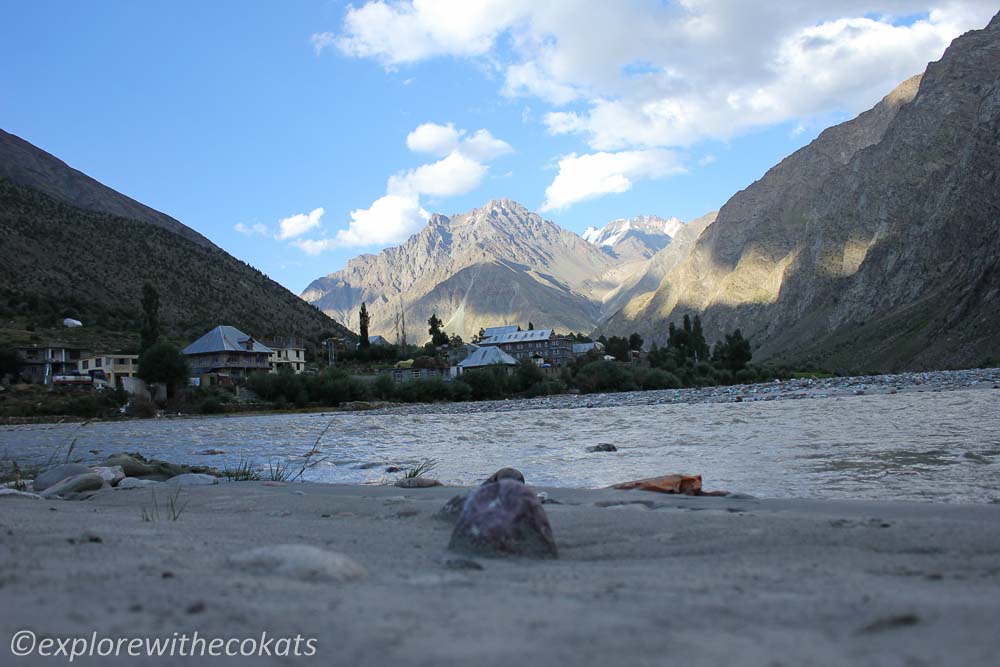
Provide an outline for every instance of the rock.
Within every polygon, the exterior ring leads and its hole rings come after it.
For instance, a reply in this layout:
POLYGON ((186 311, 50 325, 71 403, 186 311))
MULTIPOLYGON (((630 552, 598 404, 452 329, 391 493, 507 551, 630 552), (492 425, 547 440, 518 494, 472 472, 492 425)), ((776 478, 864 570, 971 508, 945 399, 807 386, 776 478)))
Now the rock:
POLYGON ((121 466, 103 466, 91 468, 92 471, 98 474, 111 486, 115 486, 122 481, 126 477, 124 471, 121 466))
POLYGON ((128 454, 117 454, 108 458, 105 463, 105 467, 121 467, 126 477, 136 477, 153 474, 157 472, 153 466, 147 464, 128 454))
POLYGON ((114 455, 108 458, 105 465, 110 466, 118 465, 122 467, 127 477, 143 477, 157 475, 161 476, 165 479, 188 473, 209 474, 216 476, 221 476, 220 472, 208 466, 198 465, 181 465, 154 459, 147 459, 138 453, 124 453, 114 455))
POLYGON ((226 453, 224 450, 214 449, 207 449, 200 452, 201 455, 222 455, 226 453))
POLYGON ((160 482, 132 477, 127 477, 119 482, 116 488, 119 489, 128 489, 145 487, 160 484, 160 482))
POLYGON ((229 557, 230 564, 251 574, 276 575, 309 582, 322 581, 345 582, 363 580, 368 574, 363 566, 345 555, 313 546, 298 544, 287 544, 259 547, 229 557))
POLYGON ((75 463, 68 463, 55 466, 46 470, 38 475, 34 481, 32 489, 36 492, 40 492, 49 488, 65 479, 78 475, 90 473, 91 469, 86 465, 75 463))
POLYGON ((452 523, 456 522, 461 514, 469 494, 459 494, 451 498, 434 516, 437 518, 448 521, 452 523))
POLYGON ((474 491, 465 504, 448 546, 451 550, 489 556, 517 555, 544 558, 558 558, 558 552, 547 516, 535 493, 521 482, 511 479, 501 479, 496 482, 486 483, 474 491))
POLYGON ((402 468, 398 466, 388 466, 384 469, 386 473, 395 473, 402 472, 402 468))
POLYGON ((105 484, 104 479, 97 473, 88 472, 64 479, 48 488, 40 495, 44 498, 52 498, 77 493, 100 490, 105 484))
POLYGON ((443 486, 443 484, 437 480, 424 477, 410 477, 397 480, 394 485, 401 488, 426 488, 438 486, 443 486))
POLYGON ((219 478, 211 475, 194 473, 185 473, 170 478, 164 483, 185 486, 210 485, 214 485, 219 483, 219 478))
POLYGON ((510 479, 525 483, 525 479, 523 475, 519 470, 510 467, 506 467, 497 471, 486 480, 483 484, 493 483, 503 479, 510 479))
POLYGON ((625 490, 640 490, 664 493, 681 493, 691 495, 700 495, 702 479, 700 475, 688 475, 672 474, 613 485, 611 488, 625 490))
POLYGON ((0 488, 0 497, 5 496, 14 498, 19 497, 34 499, 40 499, 43 497, 37 494, 23 491, 19 491, 9 488, 0 488))
POLYGON ((607 443, 601 443, 594 446, 587 447, 586 451, 590 453, 605 452, 615 452, 619 450, 615 445, 607 443))

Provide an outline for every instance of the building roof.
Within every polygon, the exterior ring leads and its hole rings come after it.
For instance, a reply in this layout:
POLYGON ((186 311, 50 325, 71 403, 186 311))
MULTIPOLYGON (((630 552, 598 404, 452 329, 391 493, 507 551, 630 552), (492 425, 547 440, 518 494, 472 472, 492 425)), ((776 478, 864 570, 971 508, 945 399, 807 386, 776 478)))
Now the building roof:
POLYGON ((220 325, 209 331, 182 351, 186 355, 191 355, 233 351, 246 352, 258 352, 270 354, 272 350, 241 331, 232 326, 220 325), (252 343, 248 350, 248 342, 252 343))
POLYGON ((368 340, 369 344, 380 345, 390 345, 389 341, 381 335, 369 335, 368 340))
POLYGON ((580 355, 585 354, 591 350, 596 350, 603 352, 605 349, 604 345, 599 342, 587 342, 585 343, 577 343, 573 344, 573 353, 576 355, 580 355))
POLYGON ((507 343, 547 340, 552 337, 552 329, 537 329, 526 331, 516 331, 492 336, 483 339, 479 344, 486 345, 495 345, 507 343))
POLYGON ((518 332, 520 327, 517 325, 506 325, 502 326, 484 328, 484 334, 483 339, 495 336, 518 332))
POLYGON ((458 366, 464 369, 472 368, 485 367, 495 365, 517 365, 518 361, 511 356, 499 349, 494 347, 481 347, 474 351, 469 357, 458 363, 458 366))

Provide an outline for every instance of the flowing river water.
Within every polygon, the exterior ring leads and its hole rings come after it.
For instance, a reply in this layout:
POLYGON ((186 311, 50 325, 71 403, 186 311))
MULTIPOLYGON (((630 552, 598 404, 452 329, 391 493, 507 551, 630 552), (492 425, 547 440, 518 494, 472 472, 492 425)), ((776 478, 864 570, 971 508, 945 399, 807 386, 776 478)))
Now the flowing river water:
POLYGON ((24 462, 45 462, 75 439, 73 457, 96 461, 112 452, 128 451, 175 462, 234 467, 244 459, 266 468, 270 460, 298 468, 315 444, 319 452, 304 476, 309 481, 371 484, 396 478, 385 466, 407 467, 429 458, 437 463, 433 476, 448 484, 473 484, 505 465, 522 469, 529 483, 540 486, 595 487, 672 472, 702 474, 706 489, 722 489, 765 497, 886 499, 943 502, 1000 502, 1000 391, 982 389, 759 402, 650 405, 449 414, 376 414, 353 412, 188 418, 0 427, 0 455, 24 462), (587 453, 586 447, 609 442, 620 449, 613 453, 587 453), (226 452, 217 456, 202 453, 210 449, 226 452))

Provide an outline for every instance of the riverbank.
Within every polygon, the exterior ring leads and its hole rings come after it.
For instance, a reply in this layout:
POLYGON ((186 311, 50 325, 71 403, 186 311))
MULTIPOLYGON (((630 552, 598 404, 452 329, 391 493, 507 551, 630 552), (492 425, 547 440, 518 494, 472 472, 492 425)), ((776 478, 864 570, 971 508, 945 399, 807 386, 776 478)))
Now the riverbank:
MULTIPOLYGON (((542 664, 641 665, 680 661, 688 665, 744 664, 875 665, 988 665, 996 656, 995 620, 1000 614, 1000 506, 675 496, 638 491, 543 489, 555 503, 544 504, 561 557, 557 560, 471 558, 446 550, 452 526, 433 515, 460 489, 245 482, 183 488, 181 515, 173 522, 164 508, 168 494, 139 489, 102 491, 86 502, 1 498, 0 582, 6 604, 0 606, 0 652, 6 655, 13 632, 26 629, 45 636, 166 637, 195 630, 203 637, 316 637, 314 657, 254 659, 254 664, 381 665, 511 665, 528 659, 542 664), (365 570, 327 568, 325 578, 276 566, 246 569, 244 556, 254 548, 285 544, 308 545, 347 556, 365 570), (155 501, 162 507, 158 520, 142 520, 155 501)), ((119 661, 123 664, 200 664, 221 659, 172 658, 119 661)), ((16 659, 16 664, 54 664, 38 657, 16 659)), ((75 659, 74 664, 108 664, 107 658, 75 659)))

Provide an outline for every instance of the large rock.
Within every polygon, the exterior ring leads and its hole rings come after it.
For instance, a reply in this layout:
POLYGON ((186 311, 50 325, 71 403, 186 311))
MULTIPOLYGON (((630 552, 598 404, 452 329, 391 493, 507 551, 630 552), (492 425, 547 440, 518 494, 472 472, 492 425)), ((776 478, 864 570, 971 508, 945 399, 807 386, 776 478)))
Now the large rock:
POLYGON ((35 492, 41 492, 58 483, 70 477, 91 472, 91 470, 88 466, 77 463, 66 463, 49 468, 38 475, 34 481, 32 487, 35 492))
POLYGON ((671 493, 691 495, 700 495, 702 490, 702 477, 698 475, 671 474, 617 484, 610 488, 625 490, 640 490, 664 493, 671 493))
POLYGON ((450 541, 448 548, 455 551, 488 556, 516 555, 543 558, 559 556, 547 516, 535 492, 522 483, 512 479, 502 479, 481 486, 472 493, 466 501, 450 541))
POLYGON ((525 483, 524 475, 517 469, 509 467, 499 469, 483 483, 491 483, 496 482, 502 479, 510 479, 525 483))
POLYGON ((89 472, 64 479, 48 488, 40 494, 44 498, 51 498, 59 496, 66 496, 69 494, 100 490, 104 486, 105 481, 98 473, 89 472))
POLYGON ((121 467, 126 477, 136 477, 153 474, 157 472, 155 468, 131 455, 125 454, 116 454, 108 458, 105 463, 105 467, 121 467))
POLYGON ((182 465, 155 459, 147 459, 138 453, 121 453, 113 455, 107 459, 105 466, 121 466, 127 477, 136 477, 159 476, 165 479, 188 473, 209 474, 216 476, 221 475, 218 471, 208 466, 198 465, 182 465))
POLYGON ((407 477, 396 481, 393 486, 404 488, 426 488, 438 486, 443 486, 443 484, 437 480, 423 477, 407 477))
POLYGON ((37 494, 28 492, 20 491, 10 488, 0 488, 0 497, 18 498, 41 499, 41 496, 37 494))
POLYGON ((297 544, 262 546, 229 557, 229 563, 239 569, 252 574, 275 575, 311 582, 316 581, 330 581, 342 583, 364 579, 367 575, 365 568, 354 560, 342 554, 313 546, 297 544))

